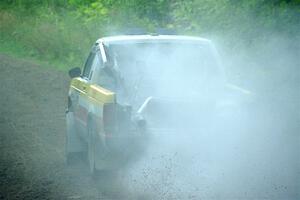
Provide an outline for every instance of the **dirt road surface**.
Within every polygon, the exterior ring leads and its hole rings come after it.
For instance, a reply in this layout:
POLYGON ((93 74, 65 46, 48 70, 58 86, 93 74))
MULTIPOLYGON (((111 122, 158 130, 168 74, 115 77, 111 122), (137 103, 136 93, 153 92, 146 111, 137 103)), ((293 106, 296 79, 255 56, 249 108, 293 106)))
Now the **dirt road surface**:
MULTIPOLYGON (((0 199, 183 199, 181 195, 176 197, 176 193, 190 191, 184 199, 223 199, 297 199, 299 195, 299 139, 297 118, 299 112, 295 112, 295 107, 291 108, 286 117, 282 114, 275 113, 273 118, 266 116, 260 116, 260 126, 252 130, 255 134, 247 132, 232 136, 228 135, 224 136, 220 135, 209 139, 202 138, 202 143, 194 143, 186 148, 188 143, 183 145, 181 140, 175 141, 173 146, 169 148, 169 152, 173 155, 174 159, 167 159, 162 155, 149 155, 141 162, 133 167, 127 174, 127 180, 120 181, 119 176, 113 177, 103 176, 101 180, 92 180, 85 162, 79 162, 70 168, 66 166, 64 157, 66 96, 69 80, 66 73, 36 65, 28 61, 18 59, 0 54, 0 190, 0 199), (204 150, 213 144, 217 160, 198 160, 209 156, 204 150), (189 151, 193 151, 195 156, 191 156, 189 151), (269 127, 269 131, 264 131, 265 127, 269 127), (188 156, 182 156, 184 151, 188 156), (294 112, 293 116, 289 113, 294 112)), ((157 142, 153 149, 159 149, 170 143, 170 137, 166 137, 157 142)))
MULTIPOLYGON (((1 71, 0 76, 1 83, 0 88, 1 95, 0 100, 1 109, 0 122, 0 199, 103 199, 101 198, 110 199, 109 195, 102 194, 103 191, 99 190, 93 180, 89 175, 87 168, 83 162, 76 165, 70 168, 66 167, 64 157, 65 128, 65 111, 66 97, 69 80, 66 74, 55 70, 47 69, 22 60, 17 60, 8 56, 0 55, 0 67, 1 71)), ((112 193, 116 195, 117 191, 112 193)))

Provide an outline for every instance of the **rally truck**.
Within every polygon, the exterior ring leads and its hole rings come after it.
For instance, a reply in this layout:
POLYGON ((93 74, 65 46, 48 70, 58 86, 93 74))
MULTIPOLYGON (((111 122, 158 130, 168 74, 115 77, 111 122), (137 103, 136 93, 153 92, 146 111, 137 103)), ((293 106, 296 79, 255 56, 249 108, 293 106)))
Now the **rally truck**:
POLYGON ((249 94, 249 91, 227 83, 224 72, 214 45, 210 40, 198 37, 174 35, 123 35, 100 38, 94 43, 83 68, 74 68, 69 71, 71 82, 68 95, 68 104, 66 114, 67 123, 66 152, 67 162, 79 153, 85 152, 91 173, 103 170, 120 169, 141 156, 151 140, 151 135, 176 132, 176 133, 187 134, 187 130, 202 130, 195 127, 202 127, 211 126, 214 119, 221 116, 221 112, 229 107, 235 111, 236 104, 227 99, 233 95, 241 97, 249 94))

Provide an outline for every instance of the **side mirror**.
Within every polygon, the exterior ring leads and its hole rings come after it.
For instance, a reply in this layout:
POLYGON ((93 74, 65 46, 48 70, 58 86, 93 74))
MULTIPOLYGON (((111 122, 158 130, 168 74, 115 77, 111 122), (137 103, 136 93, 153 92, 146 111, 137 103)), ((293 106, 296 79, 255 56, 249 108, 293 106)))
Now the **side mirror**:
POLYGON ((70 69, 68 73, 71 78, 79 77, 81 74, 81 69, 78 67, 70 69))

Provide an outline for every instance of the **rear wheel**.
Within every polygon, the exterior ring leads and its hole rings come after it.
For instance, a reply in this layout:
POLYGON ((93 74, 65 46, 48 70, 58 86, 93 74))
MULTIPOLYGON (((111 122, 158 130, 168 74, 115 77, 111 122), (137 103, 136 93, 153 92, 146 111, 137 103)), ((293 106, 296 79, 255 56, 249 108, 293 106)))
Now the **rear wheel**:
POLYGON ((103 143, 102 142, 98 135, 96 125, 91 120, 88 126, 88 139, 87 156, 87 160, 89 167, 90 172, 93 178, 97 180, 99 180, 99 178, 104 179, 108 177, 113 177, 117 176, 118 172, 118 170, 108 164, 109 162, 105 156, 106 150, 103 143))

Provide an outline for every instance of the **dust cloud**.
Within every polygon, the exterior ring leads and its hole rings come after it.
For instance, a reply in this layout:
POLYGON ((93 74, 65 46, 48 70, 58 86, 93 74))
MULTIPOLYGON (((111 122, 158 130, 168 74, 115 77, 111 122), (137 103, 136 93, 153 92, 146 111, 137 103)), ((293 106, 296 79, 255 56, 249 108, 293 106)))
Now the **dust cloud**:
POLYGON ((116 181, 131 199, 139 195, 143 199, 298 199, 300 188, 299 147, 300 113, 299 96, 300 98, 299 46, 288 39, 275 35, 252 49, 241 49, 235 54, 217 45, 223 52, 220 57, 210 41, 202 40, 195 43, 179 41, 175 42, 154 42, 122 45, 118 44, 105 44, 110 48, 127 91, 126 95, 123 88, 119 88, 118 95, 119 103, 132 105, 135 112, 139 110, 143 104, 142 116, 147 122, 150 138, 141 157, 136 161, 120 172, 120 176, 116 181))

